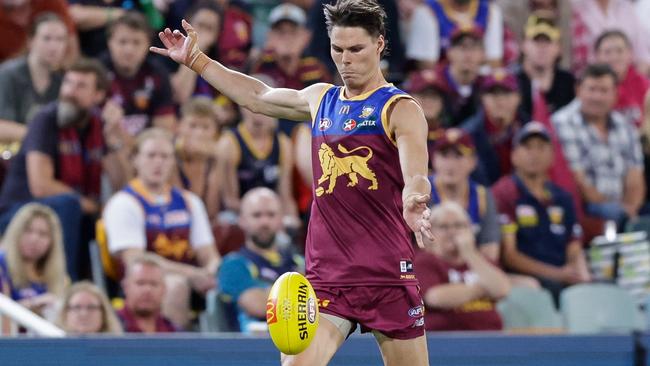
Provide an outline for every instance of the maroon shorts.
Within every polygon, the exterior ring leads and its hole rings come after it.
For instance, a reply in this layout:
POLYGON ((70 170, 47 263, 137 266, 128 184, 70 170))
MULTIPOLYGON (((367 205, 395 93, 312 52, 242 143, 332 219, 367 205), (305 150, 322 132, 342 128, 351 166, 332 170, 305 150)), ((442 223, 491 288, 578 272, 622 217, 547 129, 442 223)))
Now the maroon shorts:
POLYGON ((361 332, 377 331, 390 338, 404 340, 413 339, 424 335, 424 308, 419 286, 415 285, 408 286, 331 287, 315 285, 314 289, 319 301, 319 312, 332 315, 352 322, 351 334, 356 328, 358 323, 361 327, 361 332))

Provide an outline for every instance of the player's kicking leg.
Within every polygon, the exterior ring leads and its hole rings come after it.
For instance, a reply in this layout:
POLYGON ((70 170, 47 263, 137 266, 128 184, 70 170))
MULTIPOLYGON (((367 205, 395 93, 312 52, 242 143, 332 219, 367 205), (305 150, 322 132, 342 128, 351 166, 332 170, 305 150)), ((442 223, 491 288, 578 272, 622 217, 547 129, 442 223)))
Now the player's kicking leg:
POLYGON ((281 355, 282 366, 326 366, 345 339, 344 335, 349 332, 351 325, 349 321, 321 313, 318 327, 316 331, 315 337, 307 349, 297 355, 281 355))
POLYGON ((379 345, 385 366, 425 366, 429 365, 426 337, 426 334, 413 339, 405 340, 395 339, 389 338, 375 330, 374 334, 379 345))

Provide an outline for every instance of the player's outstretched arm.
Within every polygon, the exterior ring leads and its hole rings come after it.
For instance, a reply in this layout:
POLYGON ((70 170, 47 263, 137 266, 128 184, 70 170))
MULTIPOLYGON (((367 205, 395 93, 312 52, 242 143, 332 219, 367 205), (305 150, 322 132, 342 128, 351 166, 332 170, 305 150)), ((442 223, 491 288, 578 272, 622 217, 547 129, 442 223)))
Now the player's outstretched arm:
POLYGON ((389 118, 389 126, 390 132, 395 138, 399 153, 400 164, 405 185, 403 191, 403 216, 408 225, 416 234, 419 246, 423 246, 421 235, 433 240, 430 228, 428 203, 430 199, 431 187, 427 177, 428 158, 426 137, 428 132, 426 121, 422 111, 418 104, 410 99, 400 99, 394 106, 389 118))
POLYGON ((187 21, 183 20, 182 25, 188 36, 177 30, 172 31, 168 28, 158 34, 165 48, 151 47, 150 51, 166 56, 198 73, 214 87, 236 103, 250 110, 277 118, 282 118, 300 121, 310 120, 312 113, 310 102, 314 106, 325 84, 315 84, 302 90, 298 90, 282 88, 272 88, 259 80, 227 68, 210 58, 200 51, 197 41, 198 37, 197 33, 187 21))

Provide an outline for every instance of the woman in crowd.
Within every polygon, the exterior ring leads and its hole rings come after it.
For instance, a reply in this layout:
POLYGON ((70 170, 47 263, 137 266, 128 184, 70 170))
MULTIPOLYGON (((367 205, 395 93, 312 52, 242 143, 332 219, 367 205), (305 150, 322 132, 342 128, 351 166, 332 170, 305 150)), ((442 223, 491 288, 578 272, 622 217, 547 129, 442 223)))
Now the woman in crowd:
POLYGON ((55 307, 62 298, 66 288, 70 282, 67 274, 63 249, 61 223, 55 213, 49 208, 43 205, 35 203, 31 203, 24 206, 15 214, 6 231, 0 246, 0 288, 1 292, 33 311, 47 318, 54 313, 55 307))
POLYGON ((70 334, 88 334, 97 333, 122 334, 123 332, 121 325, 107 297, 98 287, 87 281, 82 281, 72 286, 67 292, 63 301, 63 305, 60 310, 57 322, 60 327, 70 334))

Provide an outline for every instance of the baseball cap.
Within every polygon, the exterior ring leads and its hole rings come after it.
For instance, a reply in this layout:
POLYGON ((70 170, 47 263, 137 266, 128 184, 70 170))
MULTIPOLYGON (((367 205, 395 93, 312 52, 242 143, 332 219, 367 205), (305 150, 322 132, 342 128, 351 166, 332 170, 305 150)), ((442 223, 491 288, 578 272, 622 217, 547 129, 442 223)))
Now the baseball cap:
POLYGON ((283 3, 273 8, 270 13, 268 18, 270 26, 273 26, 278 23, 282 21, 289 21, 301 26, 306 25, 306 15, 303 9, 293 4, 287 3, 283 3))
POLYGON ((555 26, 551 20, 545 17, 541 16, 537 14, 534 14, 529 16, 529 17, 524 28, 525 37, 528 39, 534 39, 540 36, 543 36, 554 42, 559 40, 561 35, 560 29, 555 26))
POLYGON ((482 92, 487 92, 498 88, 500 89, 504 89, 511 92, 518 92, 518 84, 516 78, 512 73, 505 69, 501 68, 496 68, 483 78, 480 88, 482 92))
POLYGON ((536 121, 532 121, 527 123, 515 133, 513 140, 513 146, 517 146, 519 145, 529 138, 535 136, 540 137, 550 143, 551 139, 550 134, 548 130, 542 123, 536 121))
POLYGON ((475 146, 472 138, 465 130, 457 128, 450 128, 445 130, 441 137, 435 141, 434 148, 435 152, 443 151, 451 149, 455 149, 463 155, 473 155, 475 151, 475 146))
POLYGON ((408 78, 404 84, 404 90, 410 93, 419 93, 423 92, 427 90, 432 90, 442 94, 446 91, 443 83, 442 83, 435 70, 429 69, 424 69, 426 70, 415 71, 409 74, 408 78))
POLYGON ((453 46, 457 44, 465 38, 468 37, 478 41, 482 41, 483 35, 483 31, 475 24, 463 24, 455 29, 451 34, 449 39, 450 41, 450 45, 453 46))

